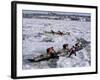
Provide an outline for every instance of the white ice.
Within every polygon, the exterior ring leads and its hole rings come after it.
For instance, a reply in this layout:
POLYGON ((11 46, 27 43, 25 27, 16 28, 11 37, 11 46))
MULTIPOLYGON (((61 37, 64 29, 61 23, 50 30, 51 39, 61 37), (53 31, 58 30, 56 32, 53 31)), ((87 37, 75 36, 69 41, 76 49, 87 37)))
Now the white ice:
MULTIPOLYGON (((23 55, 31 55, 33 57, 38 56, 42 54, 46 54, 46 49, 49 47, 53 46, 56 51, 59 51, 57 50, 62 49, 62 45, 66 43, 68 43, 70 48, 76 43, 76 38, 83 38, 88 41, 92 40, 91 39, 90 33, 91 27, 90 22, 82 21, 78 21, 62 20, 57 20, 41 19, 27 18, 23 18, 23 35, 25 35, 25 39, 24 37, 22 48, 23 48, 23 55), (65 32, 69 32, 72 34, 70 35, 66 35, 62 36, 49 34, 45 34, 44 31, 50 31, 52 30, 56 31, 56 32, 60 30, 60 31, 65 32), (50 42, 46 42, 49 40, 50 40, 50 42)), ((90 61, 91 61, 90 58, 90 52, 88 52, 85 48, 81 50, 82 51, 77 52, 77 56, 72 55, 72 57, 70 58, 62 57, 61 56, 57 62, 57 67, 60 68, 65 67, 63 68, 72 67, 77 67, 86 66, 90 66, 89 60, 90 61)), ((44 62, 37 63, 37 65, 34 65, 35 63, 31 65, 29 64, 30 65, 26 64, 23 64, 23 69, 40 68, 49 68, 48 64, 49 63, 44 61, 44 62)))

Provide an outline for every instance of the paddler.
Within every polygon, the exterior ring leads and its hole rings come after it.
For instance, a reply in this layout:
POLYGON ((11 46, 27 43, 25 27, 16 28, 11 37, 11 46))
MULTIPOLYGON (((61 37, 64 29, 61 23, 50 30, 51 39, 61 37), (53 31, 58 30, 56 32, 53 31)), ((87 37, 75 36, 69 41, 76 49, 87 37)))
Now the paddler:
POLYGON ((75 46, 71 46, 73 47, 69 50, 69 57, 74 54, 76 57, 76 51, 75 46))
POLYGON ((51 47, 47 49, 47 53, 50 57, 54 57, 56 53, 56 52, 53 47, 51 47))
POLYGON ((63 56, 69 53, 69 48, 68 44, 63 44, 63 48, 59 51, 61 54, 63 56))

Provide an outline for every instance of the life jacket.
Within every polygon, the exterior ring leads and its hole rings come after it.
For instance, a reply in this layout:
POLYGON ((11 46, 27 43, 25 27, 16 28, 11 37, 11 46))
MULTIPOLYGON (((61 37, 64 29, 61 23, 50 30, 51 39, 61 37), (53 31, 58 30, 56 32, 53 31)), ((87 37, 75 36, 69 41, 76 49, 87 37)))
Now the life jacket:
POLYGON ((47 51, 48 54, 53 55, 51 54, 55 53, 54 49, 50 48, 48 48, 47 51))

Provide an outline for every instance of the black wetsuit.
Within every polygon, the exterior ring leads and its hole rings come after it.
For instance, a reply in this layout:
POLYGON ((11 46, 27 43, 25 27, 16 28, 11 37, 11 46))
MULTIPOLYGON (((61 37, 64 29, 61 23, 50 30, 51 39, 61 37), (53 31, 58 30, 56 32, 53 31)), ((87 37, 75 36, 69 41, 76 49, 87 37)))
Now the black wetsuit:
POLYGON ((76 52, 75 48, 71 48, 70 51, 69 58, 73 53, 76 57, 76 52))

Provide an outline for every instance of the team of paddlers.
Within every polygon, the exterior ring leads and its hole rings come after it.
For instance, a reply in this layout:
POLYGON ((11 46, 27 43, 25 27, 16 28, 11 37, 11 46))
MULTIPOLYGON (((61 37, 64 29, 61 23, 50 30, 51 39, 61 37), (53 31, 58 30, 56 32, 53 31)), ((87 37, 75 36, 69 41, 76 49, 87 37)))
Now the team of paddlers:
POLYGON ((63 44, 63 46, 62 50, 61 50, 57 52, 55 51, 53 47, 51 47, 47 48, 47 54, 52 57, 53 57, 58 53, 62 53, 60 54, 65 53, 65 55, 69 55, 67 56, 69 57, 74 54, 76 57, 76 50, 77 52, 81 45, 79 42, 77 43, 73 46, 70 48, 69 49, 69 44, 63 44))
POLYGON ((51 32, 45 31, 45 33, 50 33, 54 35, 55 34, 62 35, 60 36, 65 35, 70 35, 70 32, 66 32, 64 33, 60 31, 55 32, 54 30, 49 31, 51 32))
POLYGON ((79 51, 82 46, 83 45, 79 42, 75 44, 75 45, 70 48, 69 49, 69 44, 63 44, 62 48, 63 47, 61 50, 57 51, 55 51, 54 47, 51 47, 47 48, 47 54, 45 55, 41 55, 32 59, 28 59, 28 61, 33 62, 37 62, 41 61, 46 60, 57 58, 59 58, 59 56, 66 56, 67 54, 67 57, 70 57, 74 54, 76 57, 76 51, 79 51))
MULTIPOLYGON (((57 58, 58 60, 59 56, 63 56, 70 57, 73 55, 77 56, 76 55, 76 52, 82 49, 87 45, 85 44, 89 44, 91 42, 85 41, 85 40, 81 38, 79 41, 77 38, 77 41, 70 49, 69 44, 64 44, 62 45, 62 49, 59 49, 56 51, 53 46, 50 47, 46 49, 46 54, 43 54, 39 56, 35 57, 32 59, 28 59, 28 61, 33 62, 37 62, 45 60, 53 59, 57 58)), ((46 33, 55 35, 58 34, 62 36, 63 34, 66 35, 65 33, 58 31, 59 32, 55 32, 52 30, 49 32, 44 32, 46 33)))

